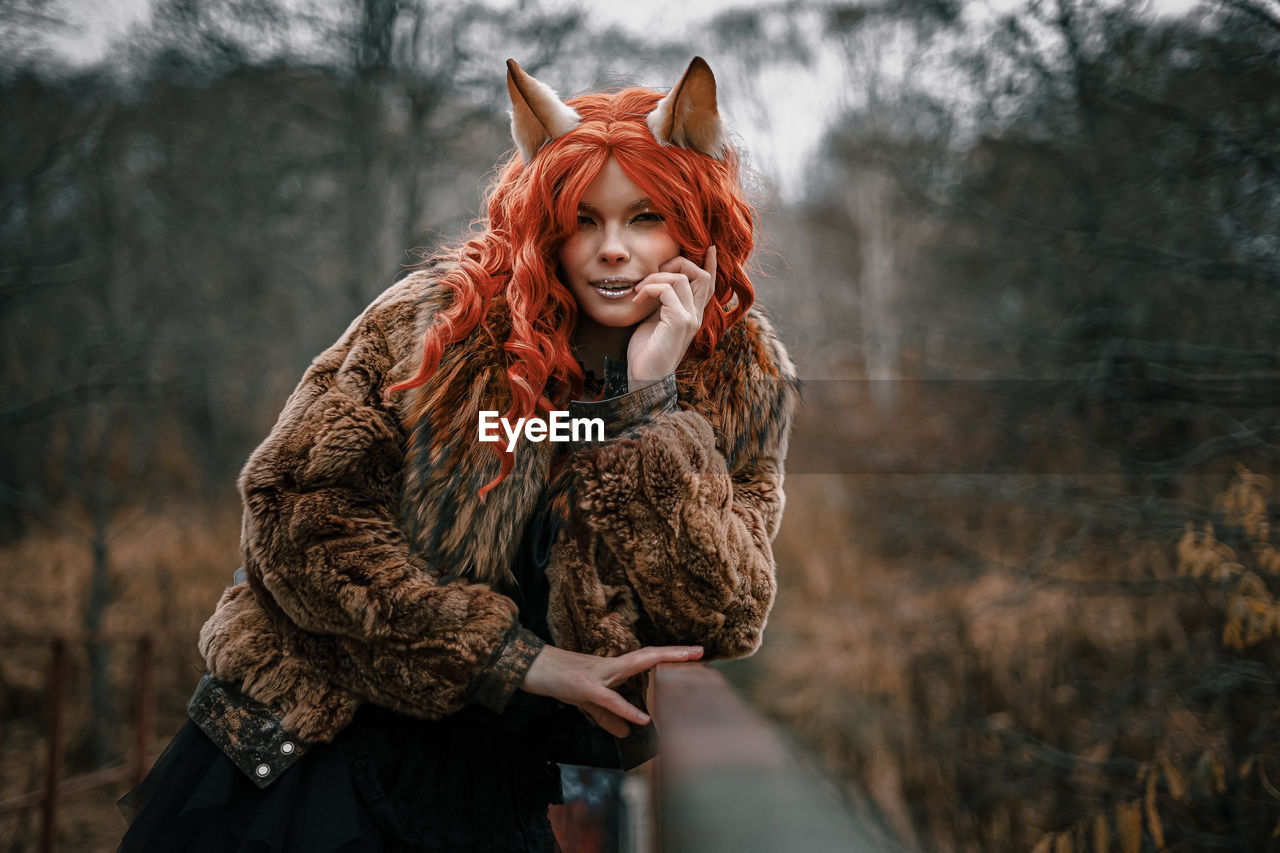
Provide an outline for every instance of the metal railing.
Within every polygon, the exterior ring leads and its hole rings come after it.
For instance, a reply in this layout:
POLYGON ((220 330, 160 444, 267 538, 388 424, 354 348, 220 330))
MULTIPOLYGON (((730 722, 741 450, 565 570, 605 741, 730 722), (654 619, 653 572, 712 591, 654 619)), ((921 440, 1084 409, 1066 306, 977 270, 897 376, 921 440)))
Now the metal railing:
POLYGON ((661 664, 656 672, 652 712, 662 736, 662 751, 651 769, 653 824, 657 829, 657 853, 785 853, 792 850, 807 853, 866 853, 898 849, 886 835, 854 816, 838 790, 789 746, 777 728, 750 709, 717 669, 701 663, 661 664))
POLYGON ((50 653, 45 689, 46 759, 44 785, 38 789, 0 800, 0 816, 35 807, 41 808, 40 852, 51 853, 55 850, 60 801, 68 796, 127 780, 135 784, 142 780, 156 757, 152 752, 155 700, 154 668, 155 664, 155 644, 152 634, 99 632, 94 634, 60 635, 0 634, 0 648, 8 648, 18 644, 47 643, 50 653), (131 642, 135 645, 134 702, 133 736, 129 760, 71 777, 64 777, 66 741, 64 721, 70 648, 110 642, 131 642))
MULTIPOLYGON (((662 734, 662 754, 623 781, 628 826, 621 829, 621 848, 639 853, 742 853, 786 851, 864 853, 897 847, 852 815, 833 786, 797 757, 778 730, 748 707, 715 668, 698 663, 661 665, 655 674, 650 708, 662 734)), ((155 714, 155 640, 151 633, 75 635, 0 635, 0 648, 33 643, 46 643, 50 653, 45 689, 46 757, 44 784, 38 789, 0 800, 0 816, 32 808, 41 809, 40 852, 54 853, 61 801, 72 795, 125 781, 140 782, 157 756, 152 752, 155 714), (70 649, 108 642, 130 642, 135 648, 132 740, 127 761, 70 777, 65 776, 66 729, 64 724, 70 649)), ((572 849, 596 849, 589 843, 572 849)))

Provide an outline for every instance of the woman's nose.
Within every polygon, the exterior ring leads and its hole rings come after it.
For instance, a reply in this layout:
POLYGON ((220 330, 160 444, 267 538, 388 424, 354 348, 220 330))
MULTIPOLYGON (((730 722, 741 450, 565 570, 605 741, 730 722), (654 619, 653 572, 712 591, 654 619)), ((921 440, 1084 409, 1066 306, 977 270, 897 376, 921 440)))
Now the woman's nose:
POLYGON ((599 257, 601 262, 611 264, 622 263, 629 259, 629 253, 621 229, 613 227, 605 227, 603 238, 599 248, 599 257))

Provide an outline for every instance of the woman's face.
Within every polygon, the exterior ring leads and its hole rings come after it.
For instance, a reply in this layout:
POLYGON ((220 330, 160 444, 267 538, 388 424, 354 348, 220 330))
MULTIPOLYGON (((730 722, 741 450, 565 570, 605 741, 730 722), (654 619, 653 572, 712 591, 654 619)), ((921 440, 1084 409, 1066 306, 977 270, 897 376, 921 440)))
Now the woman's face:
POLYGON ((580 199, 576 232, 563 244, 558 257, 562 277, 574 295, 580 310, 580 322, 589 321, 608 327, 629 327, 641 322, 659 306, 657 298, 647 297, 633 301, 635 285, 647 276, 659 271, 659 266, 679 255, 679 247, 668 232, 665 221, 646 195, 626 175, 616 160, 611 156, 580 199))

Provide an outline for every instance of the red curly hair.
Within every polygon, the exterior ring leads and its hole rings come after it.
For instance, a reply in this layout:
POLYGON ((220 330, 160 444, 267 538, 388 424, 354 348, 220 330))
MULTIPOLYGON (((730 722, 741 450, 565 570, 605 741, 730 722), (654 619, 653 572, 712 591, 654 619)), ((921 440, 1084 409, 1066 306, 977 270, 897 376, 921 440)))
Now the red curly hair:
MULTIPOLYGON (((546 412, 583 394, 584 373, 569 349, 579 310, 573 295, 560 278, 556 260, 561 246, 576 229, 579 200, 611 156, 653 203, 684 257, 701 266, 708 246, 717 246, 717 272, 714 292, 685 358, 708 355, 723 334, 754 303, 754 290, 745 268, 754 244, 756 218, 741 186, 738 155, 729 145, 719 160, 691 149, 658 143, 644 121, 663 95, 640 87, 580 96, 566 101, 583 119, 579 127, 545 145, 527 164, 513 150, 488 190, 483 233, 442 256, 456 258, 456 266, 439 279, 453 294, 449 307, 439 312, 424 335, 420 368, 415 376, 388 389, 389 394, 423 385, 435 374, 445 348, 466 338, 484 323, 491 299, 503 293, 509 304, 511 331, 502 346, 508 357, 506 373, 512 396, 509 420, 546 412)), ((505 478, 513 466, 513 455, 498 442, 493 445, 502 462, 499 475, 480 490, 481 497, 505 478)))

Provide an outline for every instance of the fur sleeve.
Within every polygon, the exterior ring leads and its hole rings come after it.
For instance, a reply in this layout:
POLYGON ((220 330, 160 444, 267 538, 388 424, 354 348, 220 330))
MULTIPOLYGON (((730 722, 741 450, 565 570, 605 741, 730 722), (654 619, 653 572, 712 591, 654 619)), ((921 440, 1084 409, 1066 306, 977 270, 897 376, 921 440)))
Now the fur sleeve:
MULTIPOLYGON (((579 518, 598 536, 635 593, 641 612, 634 616, 642 642, 703 644, 708 657, 729 658, 752 654, 759 645, 776 589, 772 545, 784 506, 783 467, 798 383, 787 355, 759 316, 748 319, 753 325, 730 338, 720 356, 722 374, 714 389, 681 388, 684 410, 657 415, 632 438, 613 441, 577 455, 579 518)), ((609 574, 605 561, 596 556, 597 566, 609 574)))
POLYGON ((352 324, 340 341, 316 359, 289 400, 272 432, 249 460, 239 480, 245 508, 242 544, 251 589, 297 651, 308 659, 332 665, 331 677, 377 703, 425 717, 457 711, 470 697, 501 708, 536 653, 515 620, 515 602, 481 584, 438 583, 432 568, 411 552, 397 523, 406 439, 396 413, 381 398, 392 377, 407 374, 416 355, 417 315, 422 309, 423 282, 413 277, 391 288, 352 324))

